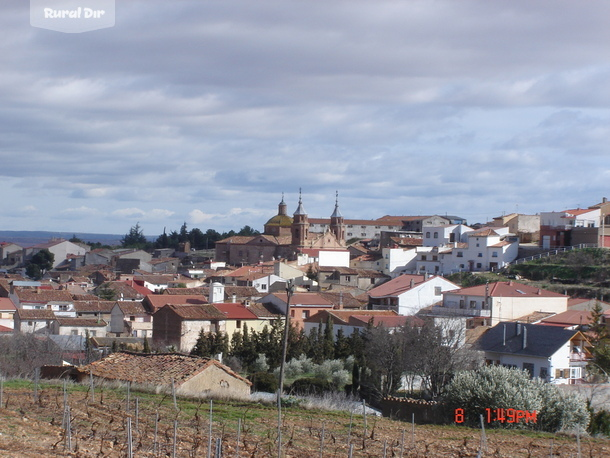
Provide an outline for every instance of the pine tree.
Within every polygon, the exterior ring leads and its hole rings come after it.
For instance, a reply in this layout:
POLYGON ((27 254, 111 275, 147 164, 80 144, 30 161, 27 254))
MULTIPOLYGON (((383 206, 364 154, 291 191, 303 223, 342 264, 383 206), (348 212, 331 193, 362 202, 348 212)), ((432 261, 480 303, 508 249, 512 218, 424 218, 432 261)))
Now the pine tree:
POLYGON ((333 323, 332 319, 329 314, 327 320, 326 325, 323 332, 323 346, 322 351, 324 360, 330 360, 334 359, 334 336, 333 323))

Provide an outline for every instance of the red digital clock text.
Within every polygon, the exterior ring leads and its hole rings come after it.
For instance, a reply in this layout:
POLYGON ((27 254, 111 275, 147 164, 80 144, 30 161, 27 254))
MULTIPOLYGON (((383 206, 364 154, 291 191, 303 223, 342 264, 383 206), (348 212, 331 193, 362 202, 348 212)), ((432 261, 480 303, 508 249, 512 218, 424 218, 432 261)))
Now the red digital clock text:
MULTIPOLYGON (((499 422, 502 423, 537 423, 537 411, 522 410, 509 408, 510 409, 498 408, 486 408, 484 417, 487 423, 499 422)), ((463 423, 465 419, 465 409, 461 408, 456 408, 454 414, 454 419, 456 423, 463 423)))

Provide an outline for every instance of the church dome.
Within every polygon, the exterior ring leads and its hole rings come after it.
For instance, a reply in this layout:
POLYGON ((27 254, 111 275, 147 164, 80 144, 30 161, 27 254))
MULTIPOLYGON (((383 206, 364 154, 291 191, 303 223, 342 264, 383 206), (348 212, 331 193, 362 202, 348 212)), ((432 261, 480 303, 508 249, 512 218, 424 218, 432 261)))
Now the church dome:
POLYGON ((283 215, 279 214, 274 216, 265 223, 265 226, 282 227, 290 227, 293 223, 293 218, 287 215, 283 215))

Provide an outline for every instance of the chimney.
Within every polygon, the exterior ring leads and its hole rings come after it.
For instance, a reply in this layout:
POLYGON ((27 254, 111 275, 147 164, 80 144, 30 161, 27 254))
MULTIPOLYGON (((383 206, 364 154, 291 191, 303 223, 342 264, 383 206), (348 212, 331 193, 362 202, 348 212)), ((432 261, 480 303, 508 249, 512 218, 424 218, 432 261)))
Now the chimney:
POLYGON ((516 335, 520 335, 521 333, 521 324, 522 323, 518 322, 516 324, 516 335))
POLYGON ((414 283, 415 283, 413 278, 411 278, 410 283, 410 288, 413 288, 414 287, 414 283))
POLYGON ((524 325, 523 330, 523 348, 524 350, 527 346, 527 329, 524 325))
POLYGON ((224 302, 224 285, 218 282, 213 282, 209 288, 209 295, 208 299, 209 303, 219 303, 224 302))
POLYGON ((607 199, 608 198, 604 197, 603 196, 602 203, 607 203, 607 199))
POLYGON ((236 294, 234 293, 232 296, 232 303, 236 303, 237 302, 236 298, 236 294))
POLYGON ((541 295, 541 290, 540 287, 537 291, 537 295, 541 295))
POLYGON ((343 309, 343 291, 340 291, 339 294, 339 309, 343 309))

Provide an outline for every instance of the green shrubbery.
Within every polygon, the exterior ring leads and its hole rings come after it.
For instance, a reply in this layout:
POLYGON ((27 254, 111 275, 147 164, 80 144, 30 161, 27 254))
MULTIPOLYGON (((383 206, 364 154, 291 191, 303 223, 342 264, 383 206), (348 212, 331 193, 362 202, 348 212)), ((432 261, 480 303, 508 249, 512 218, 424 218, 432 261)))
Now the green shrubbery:
POLYGON ((566 395, 555 386, 536 379, 530 379, 528 372, 499 366, 487 366, 478 370, 458 373, 448 387, 445 399, 450 409, 464 408, 464 423, 473 426, 480 425, 479 415, 486 415, 486 409, 510 409, 537 412, 537 423, 509 423, 493 422, 494 426, 530 427, 551 432, 579 427, 584 431, 590 422, 590 415, 585 401, 574 395, 566 395))

